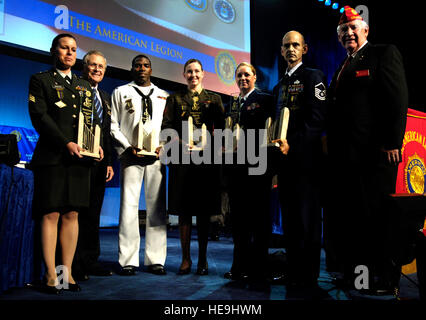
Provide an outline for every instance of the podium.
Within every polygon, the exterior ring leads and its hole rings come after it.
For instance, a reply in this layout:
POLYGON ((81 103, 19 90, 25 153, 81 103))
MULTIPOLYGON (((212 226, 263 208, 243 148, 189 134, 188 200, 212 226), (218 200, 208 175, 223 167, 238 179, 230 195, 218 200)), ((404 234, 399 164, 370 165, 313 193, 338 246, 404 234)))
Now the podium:
POLYGON ((32 201, 34 185, 33 180, 33 174, 31 170, 15 167, 10 167, 0 163, 0 261, 0 292, 15 287, 22 287, 33 280, 34 235, 35 225, 32 216, 32 201))
POLYGON ((391 194, 389 197, 388 206, 390 222, 389 225, 389 237, 387 240, 389 244, 391 258, 396 267, 401 269, 404 266, 416 260, 417 274, 419 281, 419 288, 420 296, 422 300, 426 299, 425 291, 426 289, 425 277, 426 267, 426 237, 421 231, 423 228, 426 215, 426 194, 421 194, 404 193, 400 194, 391 194))

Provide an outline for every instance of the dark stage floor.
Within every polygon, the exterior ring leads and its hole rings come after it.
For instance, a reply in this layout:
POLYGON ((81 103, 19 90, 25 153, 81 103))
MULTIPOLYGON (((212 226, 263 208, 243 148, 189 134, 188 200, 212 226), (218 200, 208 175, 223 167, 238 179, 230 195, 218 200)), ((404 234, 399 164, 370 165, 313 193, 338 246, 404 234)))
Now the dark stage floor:
MULTIPOLYGON (((169 229, 168 238, 168 255, 166 263, 167 275, 163 276, 157 276, 143 271, 143 266, 135 276, 125 277, 115 274, 109 277, 101 277, 91 276, 90 280, 80 283, 83 290, 79 293, 63 292, 57 296, 48 295, 29 288, 14 288, 0 295, 1 304, 26 301, 34 300, 39 301, 46 300, 99 302, 111 306, 115 305, 113 300, 139 302, 146 306, 155 305, 161 301, 169 303, 186 303, 214 301, 222 303, 235 303, 241 300, 245 303, 268 304, 275 304, 280 301, 299 300, 305 301, 314 299, 334 302, 341 301, 344 305, 351 301, 371 301, 375 302, 394 300, 394 296, 374 296, 362 295, 355 291, 346 292, 336 289, 331 282, 332 278, 325 270, 323 254, 319 284, 323 291, 320 296, 301 293, 295 294, 287 291, 285 286, 280 284, 262 285, 253 285, 230 281, 223 278, 223 274, 229 270, 232 260, 232 239, 227 236, 221 236, 219 241, 210 241, 208 250, 209 276, 199 276, 195 275, 197 259, 197 244, 196 235, 193 235, 191 248, 193 264, 193 272, 188 275, 180 276, 176 274, 180 263, 180 245, 177 229, 169 229)), ((118 273, 118 240, 117 229, 101 229, 101 255, 100 260, 112 267, 114 271, 118 273)), ((400 299, 404 301, 419 301, 418 289, 413 283, 403 277, 401 281, 400 299)), ((279 257, 285 249, 275 248, 270 250, 271 257, 279 257)), ((409 276, 413 281, 417 281, 415 273, 409 276)), ((143 265, 143 250, 140 251, 141 265, 143 265)), ((144 247, 144 238, 142 237, 141 249, 144 247)))

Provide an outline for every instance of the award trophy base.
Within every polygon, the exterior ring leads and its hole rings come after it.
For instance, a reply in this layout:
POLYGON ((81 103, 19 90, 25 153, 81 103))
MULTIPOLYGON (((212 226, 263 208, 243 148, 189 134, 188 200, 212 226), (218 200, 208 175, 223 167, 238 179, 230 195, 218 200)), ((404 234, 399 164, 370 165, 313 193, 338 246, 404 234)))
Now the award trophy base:
POLYGON ((155 145, 158 144, 158 132, 154 129, 150 132, 149 133, 145 131, 144 124, 140 121, 137 128, 137 142, 136 146, 140 151, 137 152, 137 156, 138 155, 149 157, 158 157, 157 153, 155 152, 156 148, 155 145))
POLYGON ((90 129, 84 122, 84 117, 82 112, 80 111, 79 115, 79 119, 77 137, 77 142, 78 146, 83 149, 79 152, 83 156, 99 159, 100 157, 100 129, 99 125, 95 125, 94 129, 90 129))

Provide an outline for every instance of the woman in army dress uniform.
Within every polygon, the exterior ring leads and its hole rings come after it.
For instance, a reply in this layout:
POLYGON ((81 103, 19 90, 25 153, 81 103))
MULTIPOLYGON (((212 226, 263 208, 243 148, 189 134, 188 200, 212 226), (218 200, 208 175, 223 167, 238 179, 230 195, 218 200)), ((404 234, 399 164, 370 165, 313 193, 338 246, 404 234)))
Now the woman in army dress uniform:
MULTIPOLYGON (((74 291, 82 290, 72 277, 71 268, 78 237, 78 212, 81 207, 87 207, 89 203, 89 184, 90 162, 81 160, 80 147, 75 143, 77 139, 78 115, 82 104, 90 108, 92 101, 90 84, 71 73, 71 67, 75 64, 77 47, 75 38, 69 34, 59 34, 52 42, 51 53, 53 60, 53 68, 49 71, 39 73, 32 76, 30 80, 29 91, 29 112, 33 126, 40 135, 30 164, 34 174, 34 187, 33 210, 35 219, 40 219, 41 227, 41 243, 43 258, 46 266, 43 287, 49 293, 59 293, 60 289, 57 276, 55 256, 56 246, 58 235, 61 248, 64 279, 68 284, 61 287, 65 290, 74 291), (58 234, 59 219, 61 223, 58 234)), ((104 155, 101 149, 101 160, 104 155)))
MULTIPOLYGON (((220 182, 219 167, 212 164, 183 164, 180 159, 179 164, 169 164, 169 200, 168 205, 170 214, 175 214, 179 216, 179 226, 182 251, 182 261, 178 274, 188 274, 191 270, 190 244, 191 238, 192 216, 197 216, 197 228, 199 249, 197 275, 208 275, 207 252, 209 221, 211 215, 217 215, 220 211, 220 182)), ((188 141, 181 140, 183 136, 183 121, 187 121, 190 115, 193 119, 194 127, 200 128, 205 123, 208 132, 212 133, 214 129, 223 128, 224 120, 224 109, 220 96, 214 93, 206 91, 202 86, 204 74, 201 62, 195 59, 190 59, 185 63, 183 75, 187 83, 187 89, 170 95, 167 100, 161 129, 174 129, 179 136, 179 142, 182 152, 200 152, 198 151, 186 151, 188 141)))

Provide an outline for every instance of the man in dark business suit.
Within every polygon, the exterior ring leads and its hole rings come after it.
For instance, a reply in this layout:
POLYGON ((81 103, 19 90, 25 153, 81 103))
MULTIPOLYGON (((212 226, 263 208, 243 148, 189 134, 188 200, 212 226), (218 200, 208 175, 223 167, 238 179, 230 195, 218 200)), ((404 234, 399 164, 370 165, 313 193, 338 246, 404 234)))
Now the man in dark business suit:
POLYGON ((355 10, 346 6, 337 30, 339 40, 349 55, 334 75, 328 91, 329 108, 327 126, 327 137, 332 183, 335 187, 330 198, 332 207, 330 212, 336 234, 335 242, 339 245, 338 256, 347 285, 365 289, 371 288, 376 293, 387 293, 395 287, 394 281, 384 233, 388 219, 383 209, 387 195, 395 192, 397 166, 400 161, 400 150, 405 130, 408 94, 402 58, 397 48, 392 45, 374 45, 368 42, 369 27, 355 10), (357 266, 367 266, 369 276, 368 286, 364 280, 364 286, 357 285, 357 266))
POLYGON ((89 275, 102 276, 107 276, 112 275, 111 271, 98 262, 100 253, 99 230, 100 215, 105 191, 105 184, 113 178, 114 172, 112 166, 112 145, 110 131, 111 117, 111 98, 109 94, 102 90, 98 89, 98 85, 103 79, 107 64, 106 59, 100 51, 91 50, 83 57, 83 78, 87 80, 92 85, 93 95, 94 107, 100 119, 102 132, 101 137, 101 145, 104 151, 104 159, 94 164, 91 171, 90 207, 84 210, 79 217, 79 238, 73 268, 73 272, 78 280, 87 280, 89 275))

